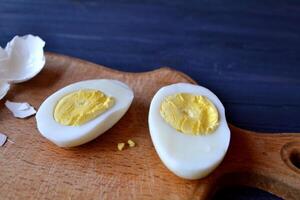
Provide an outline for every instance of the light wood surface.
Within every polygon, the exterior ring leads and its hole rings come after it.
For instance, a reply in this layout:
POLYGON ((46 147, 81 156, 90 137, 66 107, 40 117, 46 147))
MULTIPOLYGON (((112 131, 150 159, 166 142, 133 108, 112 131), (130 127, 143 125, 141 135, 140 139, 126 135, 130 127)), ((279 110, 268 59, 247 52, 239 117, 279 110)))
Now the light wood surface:
POLYGON ((233 184, 254 186, 268 191, 286 199, 300 199, 300 134, 264 134, 251 132, 237 128, 231 125, 232 136, 229 150, 223 162, 211 175, 204 179, 196 181, 188 181, 177 177, 165 168, 156 153, 151 141, 147 123, 148 109, 152 97, 159 88, 165 85, 178 82, 186 82, 195 83, 192 79, 182 73, 166 68, 162 68, 155 71, 143 73, 128 73, 120 72, 81 60, 48 52, 46 66, 38 76, 27 82, 13 86, 6 98, 13 101, 27 101, 37 109, 45 98, 57 90, 71 83, 83 80, 99 78, 109 78, 123 81, 132 87, 135 93, 135 99, 127 114, 111 129, 93 141, 79 147, 68 149, 59 148, 41 136, 37 131, 34 117, 25 120, 13 118, 12 114, 4 107, 4 100, 0 101, 0 132, 6 133, 11 141, 0 147, 0 199, 161 199, 208 199, 218 188, 233 184), (117 143, 126 141, 130 138, 137 143, 137 147, 121 151, 117 151, 117 143))

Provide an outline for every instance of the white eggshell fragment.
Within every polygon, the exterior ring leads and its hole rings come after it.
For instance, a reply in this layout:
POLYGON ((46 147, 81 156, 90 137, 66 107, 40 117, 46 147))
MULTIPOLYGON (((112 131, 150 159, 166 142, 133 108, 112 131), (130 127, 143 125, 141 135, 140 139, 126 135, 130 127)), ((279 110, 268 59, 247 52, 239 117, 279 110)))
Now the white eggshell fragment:
POLYGON ((152 141, 159 156, 162 161, 168 169, 178 176, 187 179, 197 179, 205 177, 215 169, 222 161, 227 151, 230 140, 230 131, 226 120, 224 107, 218 97, 209 90, 201 86, 185 83, 176 83, 178 84, 169 85, 162 88, 157 92, 153 98, 150 106, 148 122, 152 141), (219 126, 213 133, 206 135, 190 135, 179 132, 170 125, 166 123, 160 114, 160 106, 165 97, 178 93, 190 93, 196 95, 202 95, 207 97, 216 107, 219 113, 219 126))
POLYGON ((4 97, 7 93, 10 88, 10 84, 6 83, 8 82, 2 81, 0 79, 0 101, 3 97, 4 99, 4 97))
POLYGON ((0 134, 0 147, 4 145, 7 140, 7 136, 1 133, 0 134))
MULTIPOLYGON (((0 47, 0 66, 2 66, 1 63, 6 62, 4 61, 8 60, 8 58, 9 58, 7 53, 4 49, 0 47)), ((0 69, 1 71, 1 67, 0 69)))
POLYGON ((19 118, 25 118, 34 115, 36 112, 36 110, 29 104, 25 102, 20 103, 18 102, 12 102, 8 100, 5 102, 5 106, 13 113, 14 117, 19 118))
POLYGON ((17 83, 26 81, 32 78, 36 75, 41 71, 45 64, 45 59, 43 47, 45 46, 45 43, 40 37, 31 35, 26 35, 21 37, 15 36, 11 41, 7 43, 5 49, 0 48, 0 80, 4 80, 10 83, 17 83))
POLYGON ((90 80, 74 83, 63 88, 57 91, 45 100, 40 107, 36 115, 37 127, 40 133, 46 138, 61 147, 74 147, 88 142, 96 138, 109 129, 122 118, 122 117, 127 111, 131 104, 134 97, 133 91, 126 84, 116 80, 102 79, 90 80), (54 110, 59 100, 66 95, 79 90, 83 90, 85 89, 92 89, 101 91, 106 95, 115 99, 115 104, 109 109, 94 119, 84 124, 77 126, 69 126, 58 123, 54 118, 54 110))

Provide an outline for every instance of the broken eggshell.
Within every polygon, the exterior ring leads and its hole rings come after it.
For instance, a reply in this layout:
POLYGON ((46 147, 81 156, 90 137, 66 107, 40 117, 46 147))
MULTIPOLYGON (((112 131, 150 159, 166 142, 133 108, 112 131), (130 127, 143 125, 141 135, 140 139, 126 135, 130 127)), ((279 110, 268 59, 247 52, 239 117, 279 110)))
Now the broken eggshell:
POLYGON ((26 118, 35 114, 36 112, 36 110, 31 105, 26 102, 12 102, 8 100, 5 102, 5 106, 13 113, 14 117, 19 118, 26 118))
POLYGON ((45 45, 45 43, 40 37, 31 35, 26 35, 21 37, 15 36, 11 41, 7 43, 5 49, 0 48, 0 80, 10 83, 18 83, 26 81, 32 78, 36 75, 41 71, 45 64, 45 58, 43 48, 45 45))
POLYGON ((1 133, 0 134, 0 147, 4 145, 5 144, 7 140, 7 136, 1 133))
POLYGON ((0 80, 0 100, 6 95, 10 87, 10 85, 6 82, 0 80))

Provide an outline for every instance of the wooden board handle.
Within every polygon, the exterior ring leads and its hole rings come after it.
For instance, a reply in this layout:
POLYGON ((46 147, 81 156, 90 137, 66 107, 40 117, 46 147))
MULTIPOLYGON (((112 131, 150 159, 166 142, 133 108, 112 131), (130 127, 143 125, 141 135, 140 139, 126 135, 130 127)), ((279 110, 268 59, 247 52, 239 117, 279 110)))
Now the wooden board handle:
POLYGON ((199 181, 199 191, 200 199, 205 199, 213 193, 218 188, 230 185, 244 185, 259 188, 270 192, 286 199, 300 199, 300 134, 290 134, 286 133, 282 134, 264 133, 260 133, 244 130, 231 125, 230 124, 231 134, 231 140, 228 152, 222 164, 207 178, 199 181), (206 187, 201 187, 201 183, 205 183, 206 187))

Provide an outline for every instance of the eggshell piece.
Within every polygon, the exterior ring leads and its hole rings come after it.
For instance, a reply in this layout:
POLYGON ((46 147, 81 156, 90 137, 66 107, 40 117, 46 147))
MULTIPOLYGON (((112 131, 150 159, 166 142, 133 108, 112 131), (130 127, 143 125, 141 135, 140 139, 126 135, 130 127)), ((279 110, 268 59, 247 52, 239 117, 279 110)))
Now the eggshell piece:
POLYGON ((5 102, 5 106, 13 113, 14 117, 19 118, 25 118, 34 115, 36 112, 36 110, 29 104, 25 102, 21 103, 16 102, 12 102, 8 100, 5 102))
POLYGON ((0 65, 1 63, 2 62, 8 60, 8 55, 6 51, 2 48, 0 46, 0 65))
POLYGON ((45 43, 40 37, 31 35, 27 35, 20 37, 16 36, 9 42, 7 44, 4 50, 1 47, 0 52, 0 80, 4 80, 10 83, 18 83, 26 81, 32 78, 36 75, 41 71, 45 64, 45 58, 43 49, 45 45, 45 43))
POLYGON ((7 140, 7 136, 1 133, 0 134, 0 147, 4 145, 5 144, 7 140))
POLYGON ((6 83, 8 82, 0 81, 0 100, 4 98, 4 97, 7 93, 10 88, 10 84, 6 83))

